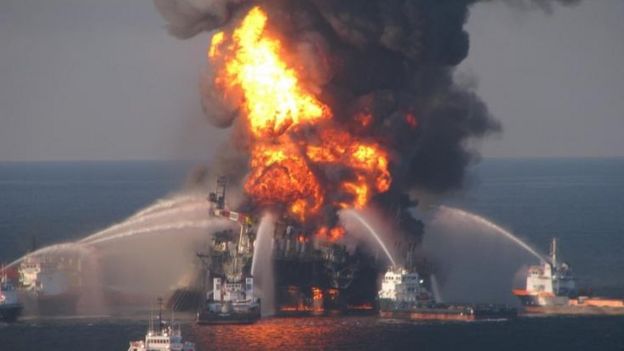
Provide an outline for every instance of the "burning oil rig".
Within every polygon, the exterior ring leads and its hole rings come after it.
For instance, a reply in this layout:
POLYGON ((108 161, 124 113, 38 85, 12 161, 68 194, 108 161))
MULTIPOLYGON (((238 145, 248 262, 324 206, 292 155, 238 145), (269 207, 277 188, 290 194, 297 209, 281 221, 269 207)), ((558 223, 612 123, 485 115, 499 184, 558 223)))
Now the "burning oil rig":
POLYGON ((276 313, 285 315, 292 314, 320 314, 331 311, 352 312, 373 310, 375 305, 376 280, 381 264, 370 254, 358 248, 351 252, 340 242, 341 236, 345 234, 344 229, 321 230, 320 233, 310 233, 293 221, 283 218, 276 224, 273 239, 273 256, 276 280, 276 313))
MULTIPOLYGON (((275 302, 275 315, 319 315, 327 313, 372 313, 376 310, 377 280, 385 264, 371 252, 360 247, 348 248, 343 239, 347 232, 342 226, 311 231, 297 221, 285 215, 276 219, 270 235, 270 259, 273 264, 259 269, 271 269, 274 277, 274 287, 269 290, 274 296, 263 296, 275 302)), ((195 286, 199 288, 177 290, 169 299, 169 305, 179 310, 193 310, 199 301, 198 322, 203 324, 224 323, 252 323, 260 317, 260 301, 257 295, 251 266, 257 243, 258 221, 256 217, 230 210, 225 206, 227 179, 219 176, 216 192, 210 193, 209 200, 213 205, 210 215, 234 222, 241 229, 220 231, 213 234, 206 248, 197 254, 200 265, 195 286)))
MULTIPOLYGON (((244 192, 246 200, 232 211, 225 206, 225 188, 211 196, 215 215, 240 223, 240 232, 216 233, 205 253, 200 254, 203 264, 201 281, 205 282, 209 305, 216 300, 226 300, 229 281, 236 284, 238 299, 254 300, 254 293, 250 263, 255 246, 259 218, 267 211, 277 216, 270 240, 277 314, 319 314, 331 311, 368 311, 376 308, 377 280, 386 263, 361 245, 346 245, 352 236, 339 223, 339 212, 374 208, 389 224, 386 229, 402 243, 393 245, 404 260, 414 256, 423 232, 422 223, 412 218, 410 212, 416 190, 431 191, 436 194, 460 187, 471 155, 464 141, 497 129, 484 104, 470 91, 466 91, 452 82, 452 67, 462 61, 467 37, 461 26, 467 13, 467 4, 458 4, 458 11, 447 11, 447 5, 436 2, 411 4, 408 21, 404 9, 387 12, 395 20, 371 25, 382 33, 396 33, 397 42, 389 44, 385 35, 366 43, 344 38, 351 23, 341 23, 341 18, 355 18, 354 23, 368 23, 388 1, 371 1, 372 18, 358 11, 343 12, 352 6, 361 11, 361 2, 266 2, 227 6, 226 17, 215 23, 213 14, 198 14, 197 19, 210 18, 208 27, 194 23, 187 28, 171 8, 158 7, 166 18, 177 18, 169 27, 173 33, 193 35, 198 28, 214 30, 207 54, 211 72, 201 79, 202 98, 207 116, 219 127, 232 129, 232 137, 215 168, 219 174, 230 174, 244 192), (455 23, 449 37, 435 38, 439 25, 455 23), (404 35, 398 35, 396 23, 410 23, 404 35), (446 45, 429 45, 429 39, 446 45), (437 87, 434 92, 423 88, 433 85, 437 87)), ((419 265, 414 261, 401 263, 406 266, 419 265)), ((427 275, 421 266, 417 272, 427 275)))

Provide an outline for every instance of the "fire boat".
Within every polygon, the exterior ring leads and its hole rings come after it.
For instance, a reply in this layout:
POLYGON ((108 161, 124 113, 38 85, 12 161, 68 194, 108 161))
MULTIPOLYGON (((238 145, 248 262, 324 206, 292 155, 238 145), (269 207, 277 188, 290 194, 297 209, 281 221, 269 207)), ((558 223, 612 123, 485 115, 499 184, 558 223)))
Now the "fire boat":
POLYGON ((128 351, 195 351, 195 347, 194 343, 183 341, 181 332, 181 328, 179 324, 174 324, 173 319, 169 324, 162 320, 162 300, 159 298, 159 312, 156 326, 154 326, 154 321, 150 318, 150 324, 144 340, 134 341, 130 341, 128 351))
POLYGON ((40 314, 46 315, 53 314, 71 314, 75 313, 80 294, 80 290, 82 283, 81 279, 82 264, 80 258, 72 255, 66 256, 60 256, 45 255, 38 257, 28 257, 18 266, 19 280, 19 288, 25 292, 26 302, 29 307, 32 303, 34 309, 40 314))
MULTIPOLYGON (((379 293, 380 317, 385 318, 398 319, 421 320, 468 321, 490 319, 514 319, 517 315, 516 309, 504 305, 482 304, 446 304, 436 299, 427 287, 427 283, 423 276, 414 271, 410 271, 400 266, 393 266, 385 273, 379 293)), ((433 283, 430 275, 428 285, 433 283)))
POLYGON ((556 315, 593 314, 597 315, 610 314, 624 314, 624 299, 616 299, 593 297, 588 294, 583 294, 581 290, 577 288, 576 280, 569 265, 558 258, 557 239, 553 238, 549 257, 538 265, 528 267, 525 289, 513 289, 513 294, 519 298, 522 305, 524 314, 551 314, 556 315))

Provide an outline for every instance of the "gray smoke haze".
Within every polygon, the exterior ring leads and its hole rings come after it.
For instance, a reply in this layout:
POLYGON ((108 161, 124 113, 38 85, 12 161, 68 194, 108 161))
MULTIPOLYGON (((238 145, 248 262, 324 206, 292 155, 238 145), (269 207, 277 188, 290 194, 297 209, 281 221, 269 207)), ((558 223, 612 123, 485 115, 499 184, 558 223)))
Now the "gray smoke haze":
POLYGON ((422 245, 423 255, 433 262, 440 285, 442 297, 448 301, 471 303, 497 303, 513 305, 518 305, 517 298, 509 293, 512 289, 522 287, 526 276, 522 274, 532 264, 536 264, 536 259, 517 245, 494 231, 476 223, 452 216, 452 213, 437 212, 427 222, 427 233, 424 237, 422 245))
POLYGON ((582 0, 480 0, 483 2, 490 2, 503 1, 509 5, 515 8, 527 10, 535 9, 539 9, 545 11, 549 13, 553 11, 555 6, 558 5, 567 6, 579 4, 582 0))
MULTIPOLYGON (((441 193, 462 187, 467 166, 478 158, 478 154, 467 146, 470 140, 500 131, 500 125, 490 114, 486 105, 470 86, 458 84, 453 78, 454 68, 468 56, 470 39, 464 28, 471 6, 478 0, 267 0, 263 1, 201 0, 155 0, 155 4, 167 21, 170 32, 177 37, 186 38, 205 30, 231 28, 252 5, 260 5, 269 14, 271 31, 279 35, 284 45, 302 67, 304 84, 317 91, 320 99, 331 107, 337 122, 357 137, 377 140, 391 152, 392 189, 373 200, 381 210, 395 215, 405 232, 422 232, 422 226, 408 218, 405 208, 413 205, 406 193, 417 188, 432 193, 441 193), (362 115, 372 115, 370 128, 362 128, 358 120, 362 115)), ((201 78, 204 109, 216 126, 228 127, 235 123, 240 102, 227 102, 215 91, 210 73, 201 78)), ((509 1, 514 7, 552 9, 555 4, 570 5, 579 1, 567 0, 538 1, 534 0, 509 1)), ((229 175, 246 171, 239 168, 220 170, 229 175)), ((240 165, 241 156, 237 155, 239 161, 222 161, 222 165, 240 165)))
POLYGON ((184 39, 189 38, 203 31, 208 31, 223 25, 230 18, 230 12, 229 8, 233 5, 245 2, 245 0, 154 0, 155 6, 168 23, 168 28, 171 34, 179 38, 184 39))

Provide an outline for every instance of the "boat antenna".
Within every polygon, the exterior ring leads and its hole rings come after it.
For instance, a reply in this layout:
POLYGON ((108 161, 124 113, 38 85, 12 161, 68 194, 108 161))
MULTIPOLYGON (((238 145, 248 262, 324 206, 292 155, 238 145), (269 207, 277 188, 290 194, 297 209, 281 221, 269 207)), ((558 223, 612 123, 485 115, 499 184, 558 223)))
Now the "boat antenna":
POLYGON ((157 300, 159 306, 158 323, 158 331, 161 332, 162 332, 162 311, 163 299, 160 297, 158 297, 157 300))
POLYGON ((37 237, 33 235, 31 238, 31 245, 30 252, 35 252, 37 250, 38 246, 37 237))
POLYGON ((551 258, 553 266, 557 267, 557 241, 556 237, 553 237, 552 241, 551 250, 551 258))

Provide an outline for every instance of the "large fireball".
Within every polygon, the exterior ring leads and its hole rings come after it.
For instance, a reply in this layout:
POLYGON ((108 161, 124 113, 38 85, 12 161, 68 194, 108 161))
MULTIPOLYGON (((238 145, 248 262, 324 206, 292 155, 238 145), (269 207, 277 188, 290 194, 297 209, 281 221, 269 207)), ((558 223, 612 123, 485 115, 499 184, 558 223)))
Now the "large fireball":
POLYGON ((261 7, 253 7, 231 34, 220 32, 214 35, 208 55, 217 70, 215 85, 227 96, 239 97, 239 102, 250 137, 250 170, 244 189, 253 202, 261 206, 275 206, 283 209, 295 218, 303 222, 318 214, 323 207, 328 206, 335 208, 363 208, 375 194, 387 191, 391 183, 388 154, 380 144, 373 140, 360 140, 348 132, 348 126, 342 126, 333 121, 330 108, 304 87, 296 70, 288 65, 284 57, 290 57, 279 40, 266 29, 269 19, 261 7))

